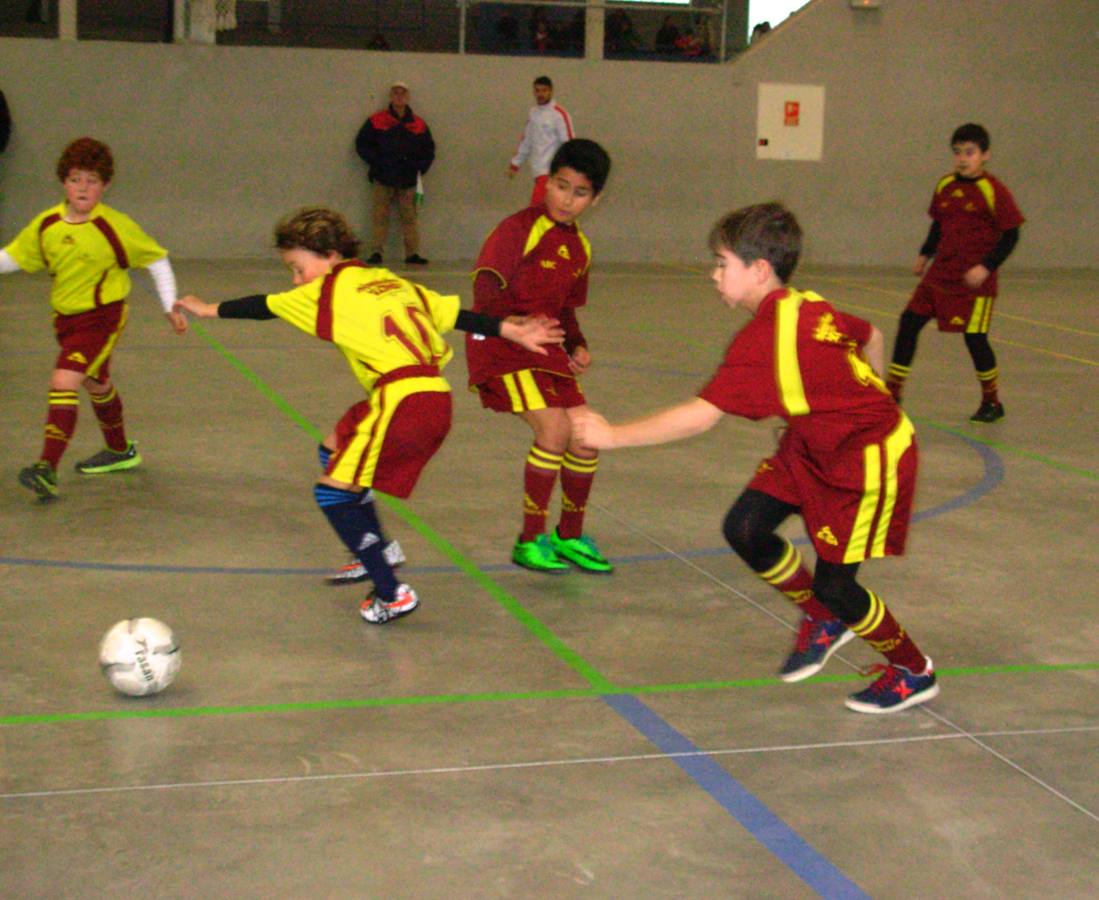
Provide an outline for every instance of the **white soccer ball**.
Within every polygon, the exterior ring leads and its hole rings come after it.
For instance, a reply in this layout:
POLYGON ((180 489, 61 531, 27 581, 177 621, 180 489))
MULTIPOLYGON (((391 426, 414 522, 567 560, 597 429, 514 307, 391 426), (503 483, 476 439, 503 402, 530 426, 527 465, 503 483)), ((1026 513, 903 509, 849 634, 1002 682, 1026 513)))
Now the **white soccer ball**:
POLYGON ((102 670, 115 689, 128 696, 142 696, 158 693, 173 682, 181 666, 180 648, 170 627, 155 618, 133 618, 118 622, 105 634, 100 646, 99 659, 102 670))

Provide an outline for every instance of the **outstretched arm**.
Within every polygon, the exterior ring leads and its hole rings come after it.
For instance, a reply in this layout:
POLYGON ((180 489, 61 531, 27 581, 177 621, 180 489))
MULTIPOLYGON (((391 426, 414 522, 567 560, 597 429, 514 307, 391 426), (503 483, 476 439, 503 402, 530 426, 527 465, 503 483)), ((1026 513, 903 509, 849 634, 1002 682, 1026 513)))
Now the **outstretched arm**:
POLYGON ((179 299, 175 306, 175 311, 186 310, 199 318, 241 318, 257 320, 266 320, 276 318, 275 313, 271 312, 267 304, 266 295, 254 295, 218 303, 208 303, 193 295, 189 295, 179 299))
POLYGON ((704 399, 697 397, 675 406, 669 407, 644 417, 616 425, 610 424, 604 417, 589 409, 578 413, 573 418, 573 434, 582 445, 595 449, 612 449, 668 443, 700 434, 712 428, 723 415, 722 411, 704 399))
POLYGON ((541 355, 549 355, 545 345, 560 344, 564 341, 564 331, 556 320, 541 316, 510 316, 503 319, 482 313, 460 309, 455 324, 456 329, 492 337, 501 337, 519 344, 526 349, 541 355))

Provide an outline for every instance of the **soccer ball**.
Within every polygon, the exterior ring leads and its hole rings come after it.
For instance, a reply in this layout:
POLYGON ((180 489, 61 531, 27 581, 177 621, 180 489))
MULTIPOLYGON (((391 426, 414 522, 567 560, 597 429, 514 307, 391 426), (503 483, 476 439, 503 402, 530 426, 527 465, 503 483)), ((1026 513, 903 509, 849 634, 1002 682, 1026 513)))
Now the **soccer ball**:
POLYGON ((102 670, 114 688, 125 695, 140 696, 158 693, 173 682, 181 666, 180 648, 171 629, 164 623, 154 618, 133 618, 118 622, 106 633, 100 645, 99 660, 102 670))

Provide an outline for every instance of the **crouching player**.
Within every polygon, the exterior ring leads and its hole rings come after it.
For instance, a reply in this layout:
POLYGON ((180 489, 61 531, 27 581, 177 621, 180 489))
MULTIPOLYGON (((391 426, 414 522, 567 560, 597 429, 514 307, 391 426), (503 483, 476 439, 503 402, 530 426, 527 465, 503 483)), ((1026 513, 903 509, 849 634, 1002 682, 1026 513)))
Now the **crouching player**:
POLYGON ((420 603, 415 590, 395 577, 373 499, 373 488, 400 498, 408 498, 425 466, 441 445, 451 424, 451 390, 440 372, 453 353, 440 335, 454 328, 494 334, 514 341, 539 354, 543 345, 562 342, 564 332, 548 319, 500 319, 460 309, 458 296, 442 295, 355 259, 359 244, 342 214, 318 207, 304 209, 282 221, 276 228, 276 248, 292 275, 294 290, 270 295, 255 295, 212 304, 193 296, 182 297, 176 306, 200 317, 269 319, 277 317, 339 348, 368 397, 347 411, 318 449, 324 471, 313 489, 316 501, 338 536, 364 567, 374 586, 360 605, 363 619, 377 625, 412 612, 420 603))
POLYGON ((816 294, 786 287, 800 255, 801 229, 791 213, 774 203, 749 207, 726 215, 714 228, 709 241, 715 256, 713 280, 725 305, 746 310, 753 318, 732 340, 722 365, 696 398, 642 418, 614 426, 590 410, 577 417, 576 435, 583 445, 601 449, 660 444, 706 432, 726 413, 756 420, 778 415, 788 423, 775 454, 763 462, 724 520, 724 535, 737 554, 764 580, 798 604, 804 614, 796 644, 779 675, 786 681, 797 681, 818 672, 836 649, 857 635, 886 657, 887 664, 872 667, 881 677, 846 700, 847 708, 866 713, 893 713, 934 698, 940 691, 931 664, 878 596, 855 581, 859 566, 865 559, 903 553, 916 476, 917 452, 913 427, 882 383, 883 341, 881 333, 868 322, 840 312, 816 294), (793 513, 801 514, 818 558, 811 576, 795 546, 775 531, 793 513))

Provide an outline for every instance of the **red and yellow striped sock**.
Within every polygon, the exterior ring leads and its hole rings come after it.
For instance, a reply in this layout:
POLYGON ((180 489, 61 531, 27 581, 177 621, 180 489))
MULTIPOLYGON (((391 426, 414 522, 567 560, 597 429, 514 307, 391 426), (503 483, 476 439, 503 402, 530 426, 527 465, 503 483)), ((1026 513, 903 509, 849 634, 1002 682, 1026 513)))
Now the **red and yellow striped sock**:
POLYGON ((96 415, 107 447, 118 452, 125 452, 129 445, 126 437, 123 419, 123 409, 121 400, 116 388, 113 385, 107 393, 102 395, 90 394, 92 408, 96 415))
POLYGON ((562 456, 546 450, 533 443, 528 454, 524 471, 524 500, 523 529, 519 540, 524 542, 536 539, 538 535, 544 533, 549 501, 562 464, 562 456))
POLYGON ((867 591, 871 605, 865 617, 857 623, 850 625, 851 630, 870 645, 874 649, 883 654, 891 664, 902 666, 915 674, 921 674, 926 670, 927 662, 926 658, 901 626, 894 618, 882 600, 872 591, 867 591))
POLYGON ((792 543, 785 541, 785 549, 779 561, 771 568, 763 572, 757 573, 762 579, 780 591, 801 608, 804 613, 815 621, 827 621, 837 618, 816 596, 812 588, 812 576, 805 567, 800 553, 792 543))
POLYGON ((583 525, 587 502, 592 486, 598 463, 598 455, 590 458, 578 457, 566 451, 561 465, 562 512, 557 530, 560 537, 568 539, 581 537, 583 531, 583 525))
POLYGON ((76 391, 49 390, 48 399, 48 412, 44 432, 44 442, 40 458, 50 463, 56 470, 75 429, 79 410, 79 397, 76 391))
POLYGON ((998 367, 994 367, 985 371, 979 371, 976 373, 981 388, 982 396, 982 403, 999 403, 998 392, 998 367))
POLYGON ((904 385, 911 371, 911 367, 902 365, 895 363, 890 363, 887 370, 886 386, 896 401, 901 402, 904 385))

